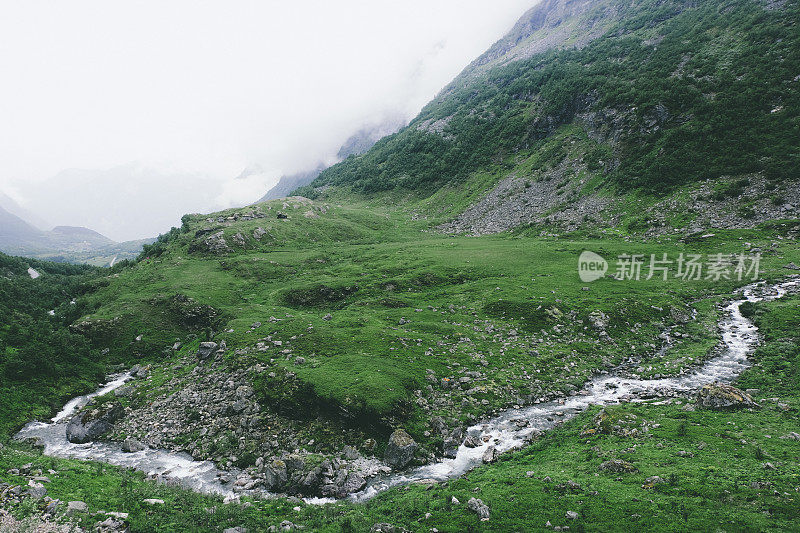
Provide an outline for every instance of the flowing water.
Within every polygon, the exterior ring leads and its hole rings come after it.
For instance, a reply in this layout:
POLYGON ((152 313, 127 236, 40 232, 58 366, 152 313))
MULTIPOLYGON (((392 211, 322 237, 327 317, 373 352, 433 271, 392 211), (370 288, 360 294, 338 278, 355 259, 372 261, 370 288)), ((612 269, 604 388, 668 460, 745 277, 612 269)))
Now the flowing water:
MULTIPOLYGON (((720 355, 711 359, 694 371, 677 377, 650 380, 625 377, 621 374, 606 374, 590 380, 580 392, 566 399, 523 408, 506 410, 492 419, 468 429, 468 434, 478 437, 482 444, 474 449, 461 445, 455 457, 407 471, 371 479, 364 490, 350 497, 356 501, 364 501, 391 487, 423 480, 440 481, 460 476, 482 463, 482 457, 491 445, 500 453, 522 446, 535 434, 551 429, 559 423, 573 417, 593 405, 608 405, 650 397, 689 392, 711 382, 730 383, 749 366, 747 357, 758 344, 757 327, 740 313, 740 305, 746 301, 754 302, 777 299, 800 286, 800 278, 775 285, 754 284, 741 289, 741 298, 729 303, 719 325, 724 349, 720 355)), ((99 461, 140 470, 159 480, 179 484, 197 491, 233 497, 235 493, 229 486, 219 481, 220 471, 210 461, 196 461, 186 454, 154 449, 124 454, 119 443, 95 442, 75 445, 66 440, 66 425, 69 418, 95 396, 105 394, 121 386, 131 378, 128 373, 117 376, 94 393, 73 399, 48 423, 34 421, 25 426, 16 436, 20 439, 34 438, 44 445, 44 455, 99 461)), ((308 503, 326 503, 332 499, 308 498, 308 503)))

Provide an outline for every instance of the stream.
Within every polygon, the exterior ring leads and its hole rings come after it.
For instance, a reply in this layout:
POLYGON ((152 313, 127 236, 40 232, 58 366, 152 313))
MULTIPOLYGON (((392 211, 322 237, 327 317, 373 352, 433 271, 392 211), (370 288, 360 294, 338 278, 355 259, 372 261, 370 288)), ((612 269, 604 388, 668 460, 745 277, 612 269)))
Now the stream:
MULTIPOLYGON (((737 291, 742 297, 727 304, 719 325, 724 349, 716 356, 689 373, 675 377, 648 380, 625 377, 620 372, 600 375, 587 382, 582 390, 565 399, 504 411, 493 418, 469 428, 467 434, 480 438, 481 445, 472 449, 461 444, 455 457, 406 471, 372 478, 361 492, 351 495, 350 499, 358 502, 365 501, 392 487, 425 480, 442 481, 460 476, 481 464, 484 454, 491 445, 499 453, 522 447, 533 435, 549 430, 594 405, 608 405, 657 396, 661 393, 690 392, 712 382, 730 383, 749 366, 748 356, 759 343, 757 327, 740 313, 740 305, 746 301, 755 302, 773 300, 800 286, 800 277, 768 287, 761 283, 749 285, 737 291)), ((229 484, 224 484, 218 479, 221 472, 211 461, 196 461, 186 454, 154 449, 125 454, 119 442, 92 442, 85 444, 72 444, 66 438, 67 420, 94 397, 110 392, 132 379, 129 373, 114 376, 95 393, 71 399, 50 422, 31 421, 16 435, 16 439, 34 439, 44 446, 43 453, 49 456, 98 461, 139 470, 160 481, 180 485, 199 492, 220 494, 230 500, 248 491, 234 492, 229 484)), ((306 502, 314 504, 336 501, 324 498, 307 498, 306 502)), ((233 479, 238 472, 231 472, 233 479)))

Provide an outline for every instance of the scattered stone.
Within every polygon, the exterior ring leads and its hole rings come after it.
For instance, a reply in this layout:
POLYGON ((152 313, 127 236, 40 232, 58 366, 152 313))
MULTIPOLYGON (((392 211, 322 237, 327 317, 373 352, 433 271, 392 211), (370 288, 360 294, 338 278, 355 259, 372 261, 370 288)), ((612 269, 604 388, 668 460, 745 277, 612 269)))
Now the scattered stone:
POLYGON ((122 444, 122 451, 128 453, 133 453, 145 450, 146 446, 137 440, 131 437, 127 437, 122 444))
POLYGON ((475 498, 470 498, 467 504, 467 508, 476 513, 481 521, 488 521, 490 518, 490 512, 489 508, 482 500, 475 498))
POLYGON ((602 471, 617 473, 635 473, 639 470, 632 464, 626 461, 622 460, 614 459, 602 463, 599 468, 602 471))
POLYGON ((388 523, 375 523, 370 530, 370 533, 404 533, 406 530, 388 523))

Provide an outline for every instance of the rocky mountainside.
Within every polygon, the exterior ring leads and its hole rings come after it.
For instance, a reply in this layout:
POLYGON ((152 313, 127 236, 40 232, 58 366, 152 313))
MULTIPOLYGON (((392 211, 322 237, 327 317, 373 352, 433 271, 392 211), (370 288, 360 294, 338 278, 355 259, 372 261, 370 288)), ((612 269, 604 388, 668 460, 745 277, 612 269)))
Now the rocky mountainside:
MULTIPOLYGON (((298 192, 313 198, 330 192, 330 185, 368 196, 392 190, 419 199, 469 189, 472 207, 461 216, 467 206, 447 204, 453 231, 501 231, 527 224, 550 224, 566 218, 569 227, 619 224, 645 228, 665 220, 668 232, 716 224, 753 226, 769 218, 798 215, 796 195, 800 154, 796 140, 800 134, 800 44, 797 2, 647 0, 628 2, 613 0, 547 0, 526 13, 513 30, 467 68, 401 132, 376 144, 370 151, 325 170, 311 186, 298 192)), ((440 212, 442 202, 436 202, 437 211, 420 210, 421 217, 440 212)))

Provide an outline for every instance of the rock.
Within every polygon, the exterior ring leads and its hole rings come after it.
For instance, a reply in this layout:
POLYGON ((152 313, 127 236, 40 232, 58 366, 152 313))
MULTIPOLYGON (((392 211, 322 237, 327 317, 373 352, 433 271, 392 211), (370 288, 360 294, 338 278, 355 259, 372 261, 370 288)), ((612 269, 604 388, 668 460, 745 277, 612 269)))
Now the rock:
POLYGON ((576 512, 572 511, 567 511, 565 515, 565 517, 572 520, 576 520, 579 516, 580 515, 576 512))
POLYGON ((323 320, 328 321, 332 320, 332 315, 329 313, 322 317, 323 320))
POLYGON ((470 435, 468 435, 465 439, 463 444, 469 448, 473 448, 478 447, 482 444, 481 443, 480 439, 476 436, 470 435))
POLYGON ((356 472, 350 472, 347 477, 343 485, 342 489, 345 494, 350 494, 355 493, 363 489, 366 485, 366 481, 361 475, 356 472))
POLYGON ((218 347, 217 343, 213 342, 201 342, 198 349, 197 355, 200 360, 204 360, 211 356, 217 349, 218 347))
POLYGON ((626 461, 616 459, 605 462, 600 465, 599 470, 616 473, 633 473, 638 472, 638 469, 632 464, 626 461))
POLYGON ((279 490, 286 484, 288 477, 288 471, 286 463, 282 460, 276 459, 269 464, 265 473, 265 482, 268 489, 274 491, 279 490))
POLYGON ((47 489, 41 484, 32 482, 28 489, 26 490, 26 494, 30 497, 35 500, 39 500, 45 497, 47 493, 47 489))
POLYGON ((220 255, 229 253, 233 251, 225 239, 223 231, 219 231, 207 237, 203 242, 206 250, 214 254, 220 255))
POLYGON ((103 403, 101 406, 89 406, 74 416, 69 422, 66 429, 66 435, 69 442, 76 443, 86 443, 91 441, 108 432, 113 428, 113 424, 124 416, 124 409, 118 401, 115 400, 103 403))
POLYGON ((370 530, 370 533, 404 533, 406 530, 388 523, 375 523, 370 530))
POLYGON ((127 398, 132 396, 134 392, 134 388, 130 386, 122 386, 114 390, 114 396, 122 398, 127 398))
POLYGON ((301 365, 305 364, 306 360, 305 358, 301 356, 297 356, 295 359, 295 364, 297 365, 301 365))
POLYGON ((732 409, 750 407, 760 407, 750 395, 739 389, 729 385, 713 383, 703 386, 697 396, 697 400, 699 407, 708 409, 719 410, 732 409))
POLYGON ((253 238, 257 240, 262 240, 260 239, 268 233, 261 227, 257 227, 253 232, 253 238))
POLYGON ((799 434, 795 432, 791 432, 791 433, 781 436, 780 439, 786 439, 791 440, 800 441, 800 434, 799 434))
POLYGON ((128 526, 121 520, 114 517, 110 517, 105 520, 97 523, 95 525, 94 531, 98 533, 107 533, 124 532, 128 532, 129 530, 128 526))
POLYGON ((342 455, 348 460, 353 461, 358 459, 362 456, 353 446, 347 445, 342 449, 342 455))
POLYGON ((238 527, 233 527, 224 529, 222 533, 247 533, 248 529, 242 526, 236 526, 238 527))
POLYGON ((132 367, 130 371, 130 375, 135 378, 144 379, 149 375, 149 367, 143 367, 137 364, 132 367))
POLYGON ((376 446, 377 446, 377 442, 373 439, 372 438, 368 438, 362 443, 361 448, 367 452, 373 452, 376 446))
POLYGON ((398 429, 391 434, 385 454, 385 460, 392 468, 401 469, 408 465, 412 460, 417 448, 417 444, 411 436, 404 430, 398 429))
POLYGON ((445 435, 447 431, 447 428, 443 418, 439 416, 433 416, 431 419, 429 424, 435 433, 445 435))
POLYGON ((153 506, 159 505, 163 505, 165 503, 164 500, 152 498, 148 498, 150 499, 145 499, 144 498, 143 503, 153 506))
POLYGON ((127 437, 122 444, 122 451, 128 453, 133 453, 145 450, 146 446, 137 440, 131 437, 127 437))
POLYGON ((494 445, 490 445, 485 451, 482 456, 482 461, 485 463, 493 463, 498 458, 499 454, 494 445))
POLYGON ((68 516, 78 512, 88 512, 88 506, 85 502, 81 501, 70 501, 67 505, 67 512, 66 510, 68 516))
POLYGON ((644 485, 641 487, 647 489, 652 488, 656 485, 666 483, 664 479, 659 476, 651 476, 646 479, 644 485))
POLYGON ((800 266, 799 266, 792 262, 791 262, 783 267, 786 269, 795 270, 800 270, 800 266))
POLYGON ((470 498, 467 504, 467 508, 476 513, 481 521, 488 521, 490 518, 490 512, 489 508, 482 500, 475 498, 470 498))
POLYGON ((449 458, 456 458, 458 450, 463 440, 463 433, 461 428, 456 428, 443 440, 443 456, 449 458))

